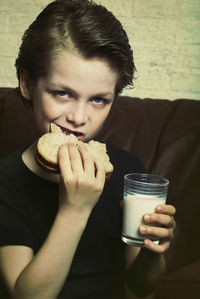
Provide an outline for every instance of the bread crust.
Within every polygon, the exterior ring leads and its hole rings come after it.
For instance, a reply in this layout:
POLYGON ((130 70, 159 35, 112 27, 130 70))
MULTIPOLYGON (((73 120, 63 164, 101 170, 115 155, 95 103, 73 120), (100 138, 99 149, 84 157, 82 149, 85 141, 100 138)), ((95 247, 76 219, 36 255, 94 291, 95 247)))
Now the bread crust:
POLYGON ((58 174, 59 172, 59 168, 58 164, 52 163, 47 160, 41 156, 37 149, 35 156, 35 159, 39 166, 43 168, 43 169, 48 171, 52 173, 58 174))

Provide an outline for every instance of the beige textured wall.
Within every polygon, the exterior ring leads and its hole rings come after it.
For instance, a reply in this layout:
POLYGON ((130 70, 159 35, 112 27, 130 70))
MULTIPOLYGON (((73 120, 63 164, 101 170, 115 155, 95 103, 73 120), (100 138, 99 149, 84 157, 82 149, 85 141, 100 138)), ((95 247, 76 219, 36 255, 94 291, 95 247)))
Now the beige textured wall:
MULTIPOLYGON (((114 12, 114 13, 121 21, 129 36, 131 45, 133 46, 136 66, 137 66, 137 80, 135 80, 135 89, 128 91, 124 91, 124 94, 141 97, 164 98, 172 99, 183 98, 200 99, 200 0, 96 0, 114 12)), ((0 87, 14 87, 18 84, 16 78, 14 65, 23 32, 44 6, 51 1, 47 0, 0 0, 0 87)))

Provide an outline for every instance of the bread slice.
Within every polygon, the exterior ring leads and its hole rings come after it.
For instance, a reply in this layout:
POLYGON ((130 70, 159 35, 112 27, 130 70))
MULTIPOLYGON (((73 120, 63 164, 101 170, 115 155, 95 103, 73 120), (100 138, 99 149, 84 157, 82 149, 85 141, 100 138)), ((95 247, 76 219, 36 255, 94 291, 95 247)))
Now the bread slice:
MULTIPOLYGON (((58 155, 58 151, 59 147, 63 144, 69 143, 73 143, 77 146, 84 142, 78 140, 76 136, 72 134, 66 136, 59 127, 54 124, 51 124, 51 132, 45 134, 38 140, 36 153, 35 158, 38 164, 43 168, 48 171, 55 173, 59 173, 58 155)), ((94 158, 98 158, 103 164, 105 168, 106 172, 106 179, 109 179, 112 173, 114 168, 107 153, 106 148, 106 144, 96 141, 92 140, 87 143, 84 143, 88 150, 94 158)))
POLYGON ((36 160, 40 166, 41 166, 45 169, 55 173, 59 173, 58 158, 58 150, 61 145, 67 143, 74 143, 78 145, 78 141, 76 137, 73 135, 66 135, 61 132, 57 132, 59 133, 47 133, 42 136, 38 141, 37 146, 36 157, 35 155, 36 160))

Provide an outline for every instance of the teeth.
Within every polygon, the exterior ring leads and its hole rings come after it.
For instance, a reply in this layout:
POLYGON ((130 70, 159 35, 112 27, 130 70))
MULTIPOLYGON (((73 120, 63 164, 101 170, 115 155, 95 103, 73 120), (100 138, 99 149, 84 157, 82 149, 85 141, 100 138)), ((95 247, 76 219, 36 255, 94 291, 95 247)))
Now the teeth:
POLYGON ((70 134, 69 131, 66 130, 62 128, 62 133, 66 135, 69 135, 70 134))
POLYGON ((68 132, 63 130, 63 132, 62 130, 63 134, 68 135, 70 134, 68 132))
POLYGON ((76 132, 71 132, 64 129, 62 129, 62 131, 65 135, 69 135, 72 134, 76 136, 76 137, 80 136, 84 135, 83 134, 76 132))

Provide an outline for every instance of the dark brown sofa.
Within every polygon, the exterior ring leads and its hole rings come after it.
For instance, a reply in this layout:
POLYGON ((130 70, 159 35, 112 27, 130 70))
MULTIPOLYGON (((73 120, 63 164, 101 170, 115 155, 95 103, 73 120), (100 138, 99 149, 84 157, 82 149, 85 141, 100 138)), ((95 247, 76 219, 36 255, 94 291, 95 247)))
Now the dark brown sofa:
MULTIPOLYGON (((200 196, 198 190, 198 185, 200 188, 200 101, 180 99, 174 101, 147 99, 142 100, 137 98, 123 97, 119 97, 114 104, 109 117, 99 135, 99 139, 111 143, 135 154, 142 160, 145 165, 148 172, 162 175, 166 177, 170 180, 169 192, 167 201, 175 206, 177 210, 176 218, 177 226, 175 233, 175 237, 170 248, 166 253, 167 267, 168 275, 154 295, 154 299, 184 299, 188 298, 193 299, 200 298, 200 236, 199 232, 200 222, 200 196)), ((0 158, 15 150, 20 147, 32 142, 38 136, 34 129, 34 121, 31 110, 27 110, 23 105, 20 100, 18 89, 6 88, 0 89, 0 158)))

